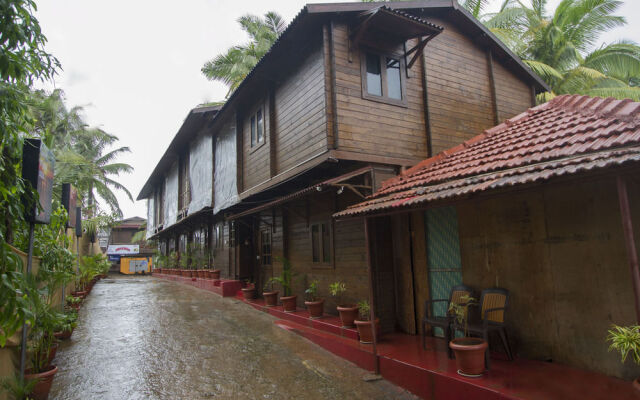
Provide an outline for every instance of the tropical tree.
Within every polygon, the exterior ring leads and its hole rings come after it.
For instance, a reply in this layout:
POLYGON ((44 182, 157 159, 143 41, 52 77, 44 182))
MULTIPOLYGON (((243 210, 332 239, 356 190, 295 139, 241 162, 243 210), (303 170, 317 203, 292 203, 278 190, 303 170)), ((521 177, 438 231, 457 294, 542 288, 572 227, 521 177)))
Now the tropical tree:
POLYGON ((240 84, 257 63, 269 50, 286 27, 286 23, 280 15, 273 11, 267 13, 262 17, 247 14, 239 18, 238 22, 243 30, 249 35, 250 39, 248 43, 231 47, 226 53, 220 54, 205 63, 201 70, 208 79, 222 82, 229 85, 228 97, 240 84))
POLYGON ((504 0, 499 11, 491 14, 481 14, 487 2, 480 0, 467 0, 464 4, 473 14, 480 18, 487 27, 510 47, 528 66, 548 83, 552 91, 543 95, 540 100, 547 100, 558 94, 582 94, 605 97, 630 98, 640 102, 640 47, 629 41, 623 41, 597 46, 598 40, 601 34, 613 28, 626 24, 625 17, 613 15, 623 2, 616 0, 562 0, 552 14, 547 13, 547 0, 531 0, 528 6, 520 0, 504 0))

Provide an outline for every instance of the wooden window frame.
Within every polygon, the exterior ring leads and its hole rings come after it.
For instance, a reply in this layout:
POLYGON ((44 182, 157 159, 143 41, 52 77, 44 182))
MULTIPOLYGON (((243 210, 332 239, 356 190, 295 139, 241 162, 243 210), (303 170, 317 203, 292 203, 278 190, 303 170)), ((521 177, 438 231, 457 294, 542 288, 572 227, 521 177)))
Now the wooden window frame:
POLYGON ((259 230, 260 238, 259 236, 260 265, 263 267, 272 267, 273 263, 273 238, 272 233, 270 228, 268 228, 259 230), (268 247, 269 245, 269 253, 264 253, 264 246, 265 244, 263 240, 265 234, 269 239, 268 247), (265 256, 268 256, 270 261, 268 264, 264 262, 265 256))
MULTIPOLYGON (((310 221, 309 226, 310 259, 311 260, 312 268, 335 268, 334 240, 334 230, 333 221, 329 218, 326 219, 321 219, 310 221), (313 260, 313 226, 321 226, 326 224, 329 230, 329 244, 328 242, 329 250, 328 248, 330 258, 329 262, 324 262, 322 258, 324 246, 320 251, 320 257, 321 261, 317 261, 317 262, 313 260)), ((321 233, 320 235, 321 239, 323 236, 321 233)), ((321 240, 321 244, 325 244, 321 240)))
POLYGON ((250 151, 251 153, 255 151, 265 145, 266 141, 266 121, 265 108, 264 103, 262 103, 252 111, 248 118, 249 130, 248 128, 249 135, 250 151), (258 117, 257 119, 258 112, 262 112, 262 140, 258 140, 257 130, 258 124, 257 125, 258 117), (255 143, 254 140, 254 131, 252 128, 252 120, 255 119, 255 143))
POLYGON ((363 99, 404 107, 408 107, 407 101, 406 82, 406 75, 402 72, 406 70, 404 58, 403 56, 398 54, 381 52, 367 48, 362 48, 360 52, 362 95, 363 99), (375 55, 380 59, 382 91, 382 96, 373 95, 368 92, 366 61, 367 54, 375 55), (399 100, 388 97, 387 75, 386 58, 398 59, 400 66, 400 77, 401 99, 399 100))

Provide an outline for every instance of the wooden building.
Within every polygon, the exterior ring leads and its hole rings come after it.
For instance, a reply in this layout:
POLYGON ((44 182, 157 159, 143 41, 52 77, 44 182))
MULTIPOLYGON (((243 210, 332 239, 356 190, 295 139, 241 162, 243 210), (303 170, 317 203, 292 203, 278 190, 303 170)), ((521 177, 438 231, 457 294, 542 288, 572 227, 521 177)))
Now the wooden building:
MULTIPOLYGON (((369 285, 365 255, 365 234, 362 221, 335 222, 331 215, 355 204, 381 187, 383 181, 427 158, 471 138, 486 129, 535 105, 535 95, 549 89, 502 43, 454 0, 418 1, 419 2, 307 4, 222 107, 203 107, 192 110, 137 198, 148 199, 148 236, 159 241, 162 253, 187 251, 187 243, 201 243, 225 279, 251 279, 260 287, 267 278, 280 273, 279 255, 291 260, 295 277, 293 290, 302 306, 304 287, 314 279, 320 282, 320 296, 327 297, 326 312, 335 310, 327 292, 328 283, 344 280, 348 287, 348 301, 367 299, 369 285)), ((415 323, 386 318, 382 321, 384 330, 400 329, 415 334, 415 323)), ((390 251, 380 255, 389 267, 409 256, 398 248, 396 260, 390 251)), ((391 267, 378 279, 393 282, 391 267)), ((404 225, 390 225, 384 234, 402 230, 404 225)))

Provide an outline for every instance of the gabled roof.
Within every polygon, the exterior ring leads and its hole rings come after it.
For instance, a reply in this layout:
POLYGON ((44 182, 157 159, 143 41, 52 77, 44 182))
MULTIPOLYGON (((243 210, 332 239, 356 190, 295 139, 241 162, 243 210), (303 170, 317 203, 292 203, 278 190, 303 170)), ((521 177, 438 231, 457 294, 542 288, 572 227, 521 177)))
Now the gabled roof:
POLYGON ((334 216, 339 217, 370 214, 395 209, 418 207, 428 202, 458 198, 483 191, 547 180, 554 177, 626 165, 640 162, 640 103, 624 100, 595 98, 577 95, 564 95, 538 106, 504 122, 461 144, 423 161, 402 174, 383 183, 382 188, 364 202, 354 205, 334 216))
POLYGON ((180 151, 195 137, 208 122, 210 122, 222 107, 221 105, 203 106, 194 108, 190 111, 165 152, 158 162, 152 173, 143 186, 137 197, 137 201, 150 197, 153 193, 154 185, 163 178, 166 172, 172 165, 176 161, 180 151))

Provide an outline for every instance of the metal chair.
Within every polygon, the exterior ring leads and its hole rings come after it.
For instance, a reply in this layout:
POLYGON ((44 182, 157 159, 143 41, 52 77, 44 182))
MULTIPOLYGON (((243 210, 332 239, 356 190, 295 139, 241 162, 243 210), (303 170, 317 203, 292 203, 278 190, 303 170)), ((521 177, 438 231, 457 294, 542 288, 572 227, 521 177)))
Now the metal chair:
POLYGON ((452 351, 448 345, 448 341, 451 340, 451 330, 452 318, 448 312, 443 316, 435 316, 433 312, 433 303, 446 302, 447 310, 451 302, 460 303, 463 295, 471 296, 473 292, 471 288, 465 285, 458 285, 453 287, 452 286, 448 299, 433 299, 425 301, 425 315, 422 321, 422 337, 423 349, 426 349, 426 326, 439 327, 444 330, 444 337, 447 342, 447 346, 449 358, 453 357, 452 351))
MULTIPOLYGON (((501 288, 493 288, 491 289, 486 289, 481 292, 480 303, 474 306, 480 306, 480 323, 469 323, 467 328, 470 335, 476 335, 480 336, 488 343, 489 332, 498 331, 509 360, 513 360, 513 356, 508 342, 505 321, 505 313, 509 304, 509 290, 501 288)), ((490 357, 489 348, 488 346, 485 355, 485 362, 488 370, 490 366, 490 357)), ((457 330, 465 329, 454 321, 452 328, 452 334, 457 330)))

